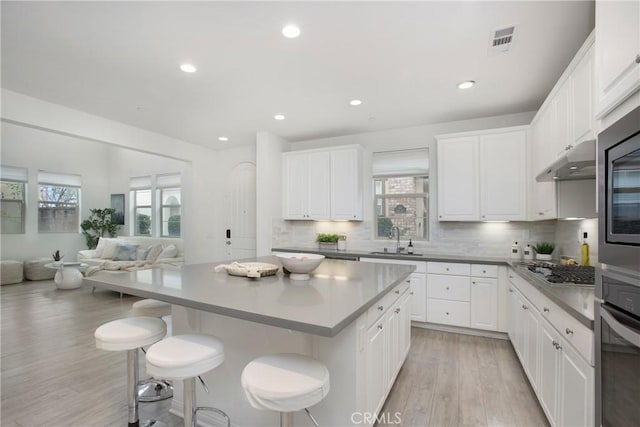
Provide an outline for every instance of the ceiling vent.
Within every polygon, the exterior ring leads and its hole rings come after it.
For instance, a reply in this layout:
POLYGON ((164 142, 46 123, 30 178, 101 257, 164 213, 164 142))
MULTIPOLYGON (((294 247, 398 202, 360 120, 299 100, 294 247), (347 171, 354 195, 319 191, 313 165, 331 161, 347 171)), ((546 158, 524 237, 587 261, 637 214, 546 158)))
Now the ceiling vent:
POLYGON ((491 42, 489 52, 490 54, 503 53, 509 51, 512 45, 515 30, 515 26, 505 28, 501 29, 492 32, 491 37, 491 42))

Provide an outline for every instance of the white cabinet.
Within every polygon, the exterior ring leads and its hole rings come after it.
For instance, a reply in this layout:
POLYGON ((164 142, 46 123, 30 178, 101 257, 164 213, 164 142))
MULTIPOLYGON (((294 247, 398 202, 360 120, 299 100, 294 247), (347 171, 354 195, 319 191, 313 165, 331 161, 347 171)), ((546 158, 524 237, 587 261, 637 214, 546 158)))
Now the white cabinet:
POLYGON ((436 262, 427 262, 427 322, 496 331, 498 327, 498 267, 494 265, 436 262))
POLYGON ((330 216, 332 220, 362 220, 363 211, 362 186, 361 151, 356 148, 348 148, 346 149, 333 149, 330 153, 330 179, 331 185, 330 212, 330 216))
POLYGON ((553 219, 557 218, 556 187, 556 182, 537 182, 536 177, 542 170, 550 165, 555 159, 555 152, 551 145, 550 133, 551 119, 551 107, 545 110, 541 110, 532 124, 531 131, 532 138, 529 145, 530 161, 531 165, 529 177, 531 198, 530 199, 530 219, 535 221, 553 219))
POLYGON ((527 282, 510 272, 510 312, 509 337, 551 426, 587 426, 594 424, 594 369, 591 364, 593 333, 561 309, 527 282))
POLYGON ((484 278, 472 277, 471 282, 471 308, 470 324, 471 328, 490 330, 494 331, 498 329, 498 278, 484 278))
POLYGON ((362 185, 361 148, 355 146, 346 148, 298 151, 283 153, 283 218, 287 220, 362 220, 362 185))
POLYGON ((595 57, 596 69, 596 78, 597 116, 602 117, 610 112, 640 88, 640 1, 636 0, 630 1, 596 1, 596 53, 595 57))
POLYGON ((283 154, 284 186, 283 198, 284 202, 284 219, 321 219, 328 220, 330 216, 330 152, 292 152, 283 154))
POLYGON ((594 63, 594 49, 592 46, 578 64, 570 77, 572 100, 572 112, 573 116, 571 132, 572 138, 572 145, 577 145, 585 141, 593 140, 596 136, 595 125, 594 103, 595 98, 594 93, 595 89, 594 72, 595 68, 594 63))
POLYGON ((479 177, 478 136, 439 139, 437 144, 438 186, 438 219, 442 221, 478 221, 480 216, 479 199, 479 177))
POLYGON ((572 141, 571 128, 572 102, 571 104, 571 85, 569 80, 566 80, 558 90, 551 103, 550 110, 550 129, 549 133, 551 146, 550 144, 551 153, 554 153, 554 159, 560 156, 568 149, 572 141))
POLYGON ((411 300, 408 284, 400 284, 383 298, 385 302, 385 309, 380 316, 367 317, 368 324, 365 361, 366 409, 372 413, 379 413, 403 363, 408 353, 410 346, 410 335, 411 325, 410 314, 411 300), (369 323, 369 318, 376 320, 369 323))
POLYGON ((521 220, 526 219, 527 182, 526 177, 526 128, 507 128, 488 131, 480 133, 471 133, 439 136, 437 144, 438 173, 438 217, 439 221, 521 220))
POLYGON ((410 320, 425 322, 426 320, 426 274, 422 273, 413 273, 410 277, 410 291, 411 297, 410 301, 411 305, 410 320))

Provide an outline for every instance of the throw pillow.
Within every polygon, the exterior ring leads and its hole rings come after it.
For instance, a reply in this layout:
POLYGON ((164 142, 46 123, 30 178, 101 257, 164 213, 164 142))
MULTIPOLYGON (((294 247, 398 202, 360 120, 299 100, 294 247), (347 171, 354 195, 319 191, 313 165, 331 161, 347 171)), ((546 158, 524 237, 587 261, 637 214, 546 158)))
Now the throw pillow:
POLYGON ((158 245, 152 245, 148 247, 140 254, 140 255, 138 259, 141 260, 147 260, 149 254, 154 247, 158 245))
POLYGON ((176 257, 178 252, 177 248, 175 244, 171 244, 164 248, 164 249, 161 254, 157 257, 160 259, 168 258, 172 258, 176 257))
POLYGON ((112 239, 101 237, 100 236, 97 245, 95 249, 97 258, 101 258, 103 254, 106 244, 107 241, 112 239))
POLYGON ((119 243, 117 239, 113 238, 114 239, 104 239, 105 241, 105 245, 102 254, 101 258, 104 259, 111 259, 115 256, 119 243))
POLYGON ((135 244, 123 243, 118 244, 112 260, 117 261, 131 261, 136 260, 136 253, 139 245, 135 244))
POLYGON ((149 262, 154 264, 163 250, 163 248, 161 244, 157 244, 148 248, 148 253, 144 259, 149 262))

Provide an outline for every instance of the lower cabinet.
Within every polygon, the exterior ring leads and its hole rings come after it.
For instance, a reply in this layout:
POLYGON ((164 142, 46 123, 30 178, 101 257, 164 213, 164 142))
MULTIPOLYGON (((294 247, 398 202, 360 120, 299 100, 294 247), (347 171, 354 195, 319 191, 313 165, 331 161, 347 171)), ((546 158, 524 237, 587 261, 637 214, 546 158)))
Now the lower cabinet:
POLYGON ((528 285, 518 287, 512 271, 510 272, 511 284, 509 291, 509 328, 508 335, 551 426, 573 427, 594 425, 594 368, 577 349, 570 341, 574 333, 567 338, 559 331, 564 325, 557 325, 553 323, 557 308, 541 294, 531 290, 528 285), (535 301, 542 308, 542 312, 530 301, 535 301))
POLYGON ((406 357, 410 348, 411 324, 411 295, 407 286, 399 285, 401 289, 400 297, 368 328, 367 333, 365 378, 366 386, 366 408, 372 413, 379 413, 406 357))
POLYGON ((498 280, 494 278, 485 278, 471 277, 471 295, 470 318, 470 327, 477 329, 492 330, 494 331, 498 329, 498 280))
POLYGON ((422 322, 426 321, 426 273, 412 273, 410 277, 411 307, 411 311, 410 316, 411 320, 422 322))

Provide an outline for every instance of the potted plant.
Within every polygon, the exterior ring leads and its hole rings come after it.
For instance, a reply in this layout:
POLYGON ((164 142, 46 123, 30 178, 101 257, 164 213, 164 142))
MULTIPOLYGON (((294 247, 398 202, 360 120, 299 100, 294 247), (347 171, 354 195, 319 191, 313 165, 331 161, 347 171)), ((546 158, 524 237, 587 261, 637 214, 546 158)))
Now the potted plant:
POLYGON ((548 242, 541 242, 534 245, 533 248, 536 253, 536 259, 541 260, 549 261, 552 259, 552 255, 551 255, 555 248, 555 244, 548 242))
POLYGON ((340 238, 339 234, 321 233, 317 235, 316 241, 317 241, 319 245, 319 249, 328 250, 337 250, 337 245, 340 238))
POLYGON ((90 209, 90 215, 88 219, 84 220, 81 224, 82 234, 85 235, 87 247, 90 249, 95 249, 98 243, 99 238, 104 237, 106 233, 111 237, 115 237, 119 227, 120 226, 111 222, 111 217, 117 210, 110 208, 106 208, 104 209, 90 209))
POLYGON ((56 250, 52 255, 53 261, 53 265, 56 266, 61 266, 63 265, 63 261, 64 255, 61 254, 59 250, 56 250))

